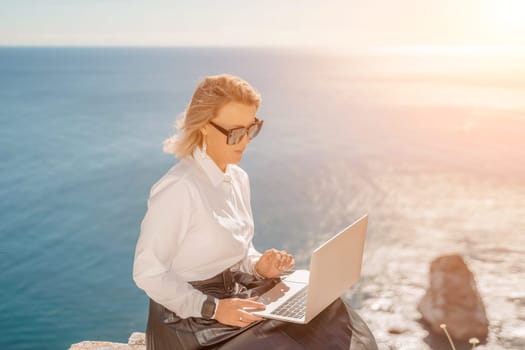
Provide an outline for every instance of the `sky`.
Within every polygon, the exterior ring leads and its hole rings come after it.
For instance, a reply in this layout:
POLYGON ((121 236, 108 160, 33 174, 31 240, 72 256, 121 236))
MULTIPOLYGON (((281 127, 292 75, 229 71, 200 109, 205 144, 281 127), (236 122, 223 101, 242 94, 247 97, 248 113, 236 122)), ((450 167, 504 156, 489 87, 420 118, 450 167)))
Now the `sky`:
POLYGON ((32 0, 0 0, 0 45, 101 46, 253 46, 316 47, 329 47, 353 50, 388 47, 445 46, 525 47, 525 0, 352 0, 340 1, 284 0, 250 1, 228 0, 217 1, 207 0, 32 0))

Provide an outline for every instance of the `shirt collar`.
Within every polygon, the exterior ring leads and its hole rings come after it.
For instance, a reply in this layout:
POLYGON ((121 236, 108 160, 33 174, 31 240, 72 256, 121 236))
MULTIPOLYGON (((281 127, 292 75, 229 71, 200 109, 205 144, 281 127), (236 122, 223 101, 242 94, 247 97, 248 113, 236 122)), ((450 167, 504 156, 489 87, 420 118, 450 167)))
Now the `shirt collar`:
POLYGON ((198 145, 192 154, 192 157, 198 165, 202 168, 209 178, 214 186, 219 186, 222 182, 226 182, 230 183, 232 179, 232 173, 230 164, 227 164, 225 173, 222 171, 214 161, 210 158, 208 154, 203 151, 198 145))

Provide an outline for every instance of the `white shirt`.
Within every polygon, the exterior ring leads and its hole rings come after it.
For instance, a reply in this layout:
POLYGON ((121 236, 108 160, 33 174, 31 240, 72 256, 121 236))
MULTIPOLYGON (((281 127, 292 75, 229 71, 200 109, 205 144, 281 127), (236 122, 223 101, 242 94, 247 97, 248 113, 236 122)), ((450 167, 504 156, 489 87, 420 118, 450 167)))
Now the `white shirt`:
POLYGON ((183 158, 152 186, 147 205, 147 210, 140 227, 141 232, 136 247, 133 269, 133 278, 138 287, 144 290, 151 299, 171 310, 181 317, 201 317, 201 309, 206 296, 186 282, 208 279, 237 264, 242 271, 254 274, 254 266, 261 254, 253 246, 254 225, 250 201, 250 188, 248 174, 237 165, 229 164, 223 173, 212 159, 197 146, 192 155, 183 158))

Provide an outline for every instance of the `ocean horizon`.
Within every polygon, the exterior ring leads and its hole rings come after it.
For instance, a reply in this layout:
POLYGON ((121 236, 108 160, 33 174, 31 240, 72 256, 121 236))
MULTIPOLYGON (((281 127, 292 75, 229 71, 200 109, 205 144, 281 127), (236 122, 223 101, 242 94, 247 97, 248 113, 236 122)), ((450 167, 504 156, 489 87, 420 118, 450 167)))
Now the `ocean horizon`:
MULTIPOLYGON (((370 215, 362 280, 347 298, 358 311, 367 295, 359 291, 378 280, 390 262, 377 256, 389 247, 410 257, 421 255, 421 270, 437 254, 453 251, 466 255, 478 275, 481 294, 504 298, 512 280, 523 280, 525 243, 525 79, 524 54, 479 55, 355 54, 283 48, 0 47, 0 144, 1 148, 0 209, 0 305, 1 349, 63 349, 83 340, 126 342, 131 332, 146 330, 148 297, 132 283, 133 255, 150 188, 178 160, 162 152, 162 141, 174 133, 174 122, 187 105, 197 84, 206 75, 229 73, 246 79, 263 95, 258 117, 264 120, 264 129, 249 145, 240 164, 249 174, 255 223, 255 247, 261 251, 271 247, 285 249, 296 256, 298 267, 308 267, 308 255, 315 246, 365 213, 370 215), (480 258, 492 248, 497 265, 488 265, 480 258)), ((503 320, 511 318, 521 325, 517 310, 489 307, 489 319, 503 320)))

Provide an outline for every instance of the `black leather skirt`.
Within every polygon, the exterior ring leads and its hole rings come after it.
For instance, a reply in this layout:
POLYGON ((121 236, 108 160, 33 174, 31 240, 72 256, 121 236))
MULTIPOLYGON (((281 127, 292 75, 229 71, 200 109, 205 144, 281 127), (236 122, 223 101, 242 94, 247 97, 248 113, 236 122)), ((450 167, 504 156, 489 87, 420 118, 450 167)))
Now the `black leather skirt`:
MULTIPOLYGON (((242 328, 224 325, 216 321, 196 317, 182 318, 150 298, 149 314, 146 332, 146 350, 186 349, 184 350, 205 349, 235 350, 246 349, 252 350, 305 349, 328 349, 377 350, 377 344, 366 323, 349 305, 339 298, 330 305, 306 325, 297 324, 274 320, 261 320, 242 328)), ((205 281, 189 282, 197 289, 204 293, 221 299, 234 297, 246 298, 262 294, 278 283, 279 279, 258 280, 251 275, 244 272, 227 270, 222 273, 205 281)))

